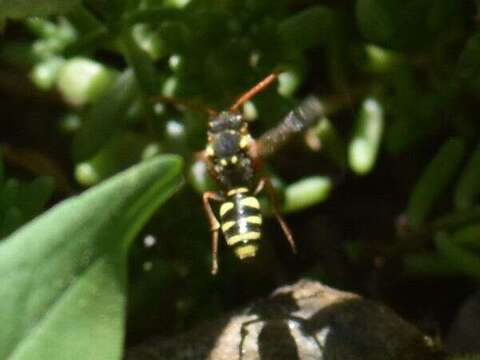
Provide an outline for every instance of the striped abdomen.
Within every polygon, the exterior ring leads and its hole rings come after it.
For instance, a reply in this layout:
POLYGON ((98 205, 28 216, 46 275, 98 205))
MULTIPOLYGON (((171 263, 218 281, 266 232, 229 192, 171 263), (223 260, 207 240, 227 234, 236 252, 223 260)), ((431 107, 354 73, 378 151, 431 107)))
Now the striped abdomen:
POLYGON ((262 218, 260 210, 260 205, 256 197, 252 196, 247 188, 242 187, 228 191, 226 202, 221 205, 220 210, 221 228, 228 245, 233 247, 236 255, 241 259, 255 256, 258 249, 258 241, 261 236, 261 230, 262 218))

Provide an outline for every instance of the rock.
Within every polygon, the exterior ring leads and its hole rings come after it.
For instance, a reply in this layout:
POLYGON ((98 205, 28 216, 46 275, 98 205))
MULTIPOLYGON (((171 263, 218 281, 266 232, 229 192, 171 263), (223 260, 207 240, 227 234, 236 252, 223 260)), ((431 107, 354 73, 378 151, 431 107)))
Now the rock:
POLYGON ((479 337, 480 333, 480 291, 478 291, 468 298, 461 307, 453 323, 446 340, 446 350, 450 353, 455 354, 461 354, 480 353, 480 341, 479 337))
POLYGON ((267 360, 273 359, 280 360, 358 360, 420 360, 437 359, 441 355, 432 347, 432 341, 387 308, 353 294, 333 289, 313 280, 302 280, 294 284, 279 288, 269 298, 260 301, 242 310, 206 323, 182 335, 170 339, 155 338, 127 351, 126 360, 165 360, 169 359, 248 360, 258 359, 267 360))

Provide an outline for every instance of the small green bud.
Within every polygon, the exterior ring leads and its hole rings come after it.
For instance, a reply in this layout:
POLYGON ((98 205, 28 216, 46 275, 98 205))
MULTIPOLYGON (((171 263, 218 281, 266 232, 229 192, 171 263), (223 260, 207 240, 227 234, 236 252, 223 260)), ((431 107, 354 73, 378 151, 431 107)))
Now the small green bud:
POLYGON ((365 51, 367 58, 367 66, 370 71, 377 73, 384 73, 390 71, 397 66, 402 63, 403 59, 400 54, 394 51, 388 50, 376 45, 370 44, 365 46, 365 51))
POLYGON ((349 147, 349 164, 353 171, 359 175, 363 175, 369 172, 374 166, 377 156, 379 146, 383 131, 383 109, 380 103, 375 99, 371 97, 366 99, 363 103, 357 119, 356 126, 352 140, 349 147))
POLYGON ((332 182, 330 178, 321 176, 313 176, 301 180, 295 183, 288 185, 285 191, 285 195, 284 210, 286 213, 298 211, 310 207, 327 199, 332 189, 332 182))
POLYGON ((57 83, 57 87, 67 103, 76 106, 81 106, 94 101, 103 94, 113 81, 113 72, 101 64, 92 60, 85 58, 74 58, 67 61, 61 68, 58 75, 57 83))
POLYGON ((289 97, 293 95, 300 85, 301 81, 300 74, 296 71, 292 69, 284 72, 280 73, 278 77, 278 93, 285 97, 289 97))
POLYGON ((34 84, 38 87, 43 90, 50 90, 54 85, 58 77, 59 72, 65 62, 63 58, 53 56, 35 65, 31 72, 30 76, 34 84))

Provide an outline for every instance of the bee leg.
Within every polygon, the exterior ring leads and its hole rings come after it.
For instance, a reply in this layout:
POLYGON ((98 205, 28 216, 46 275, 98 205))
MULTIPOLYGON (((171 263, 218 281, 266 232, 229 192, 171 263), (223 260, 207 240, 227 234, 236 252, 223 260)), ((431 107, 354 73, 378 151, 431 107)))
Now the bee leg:
POLYGON ((266 177, 260 178, 260 180, 254 192, 256 196, 260 192, 265 188, 267 190, 270 200, 272 207, 273 212, 283 231, 294 253, 297 253, 296 245, 291 232, 288 226, 280 214, 278 203, 275 190, 271 182, 270 178, 266 177))
POLYGON ((219 193, 213 192, 205 192, 203 195, 203 205, 209 221, 212 234, 212 264, 211 273, 216 274, 218 270, 218 236, 220 224, 215 215, 213 211, 210 203, 210 199, 221 202, 223 198, 219 193))
POLYGON ((201 150, 203 151, 199 151, 194 154, 194 158, 196 161, 200 161, 207 162, 207 160, 208 158, 205 150, 201 150))

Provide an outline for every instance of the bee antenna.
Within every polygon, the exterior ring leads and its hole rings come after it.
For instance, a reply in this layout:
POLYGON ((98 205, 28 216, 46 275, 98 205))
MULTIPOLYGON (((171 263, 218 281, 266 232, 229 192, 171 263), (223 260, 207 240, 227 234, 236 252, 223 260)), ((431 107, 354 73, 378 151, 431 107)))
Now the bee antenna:
POLYGON ((230 108, 229 111, 233 112, 237 111, 239 107, 243 105, 246 102, 257 94, 262 91, 269 86, 272 82, 278 78, 278 72, 274 71, 259 82, 250 89, 240 96, 230 108))

